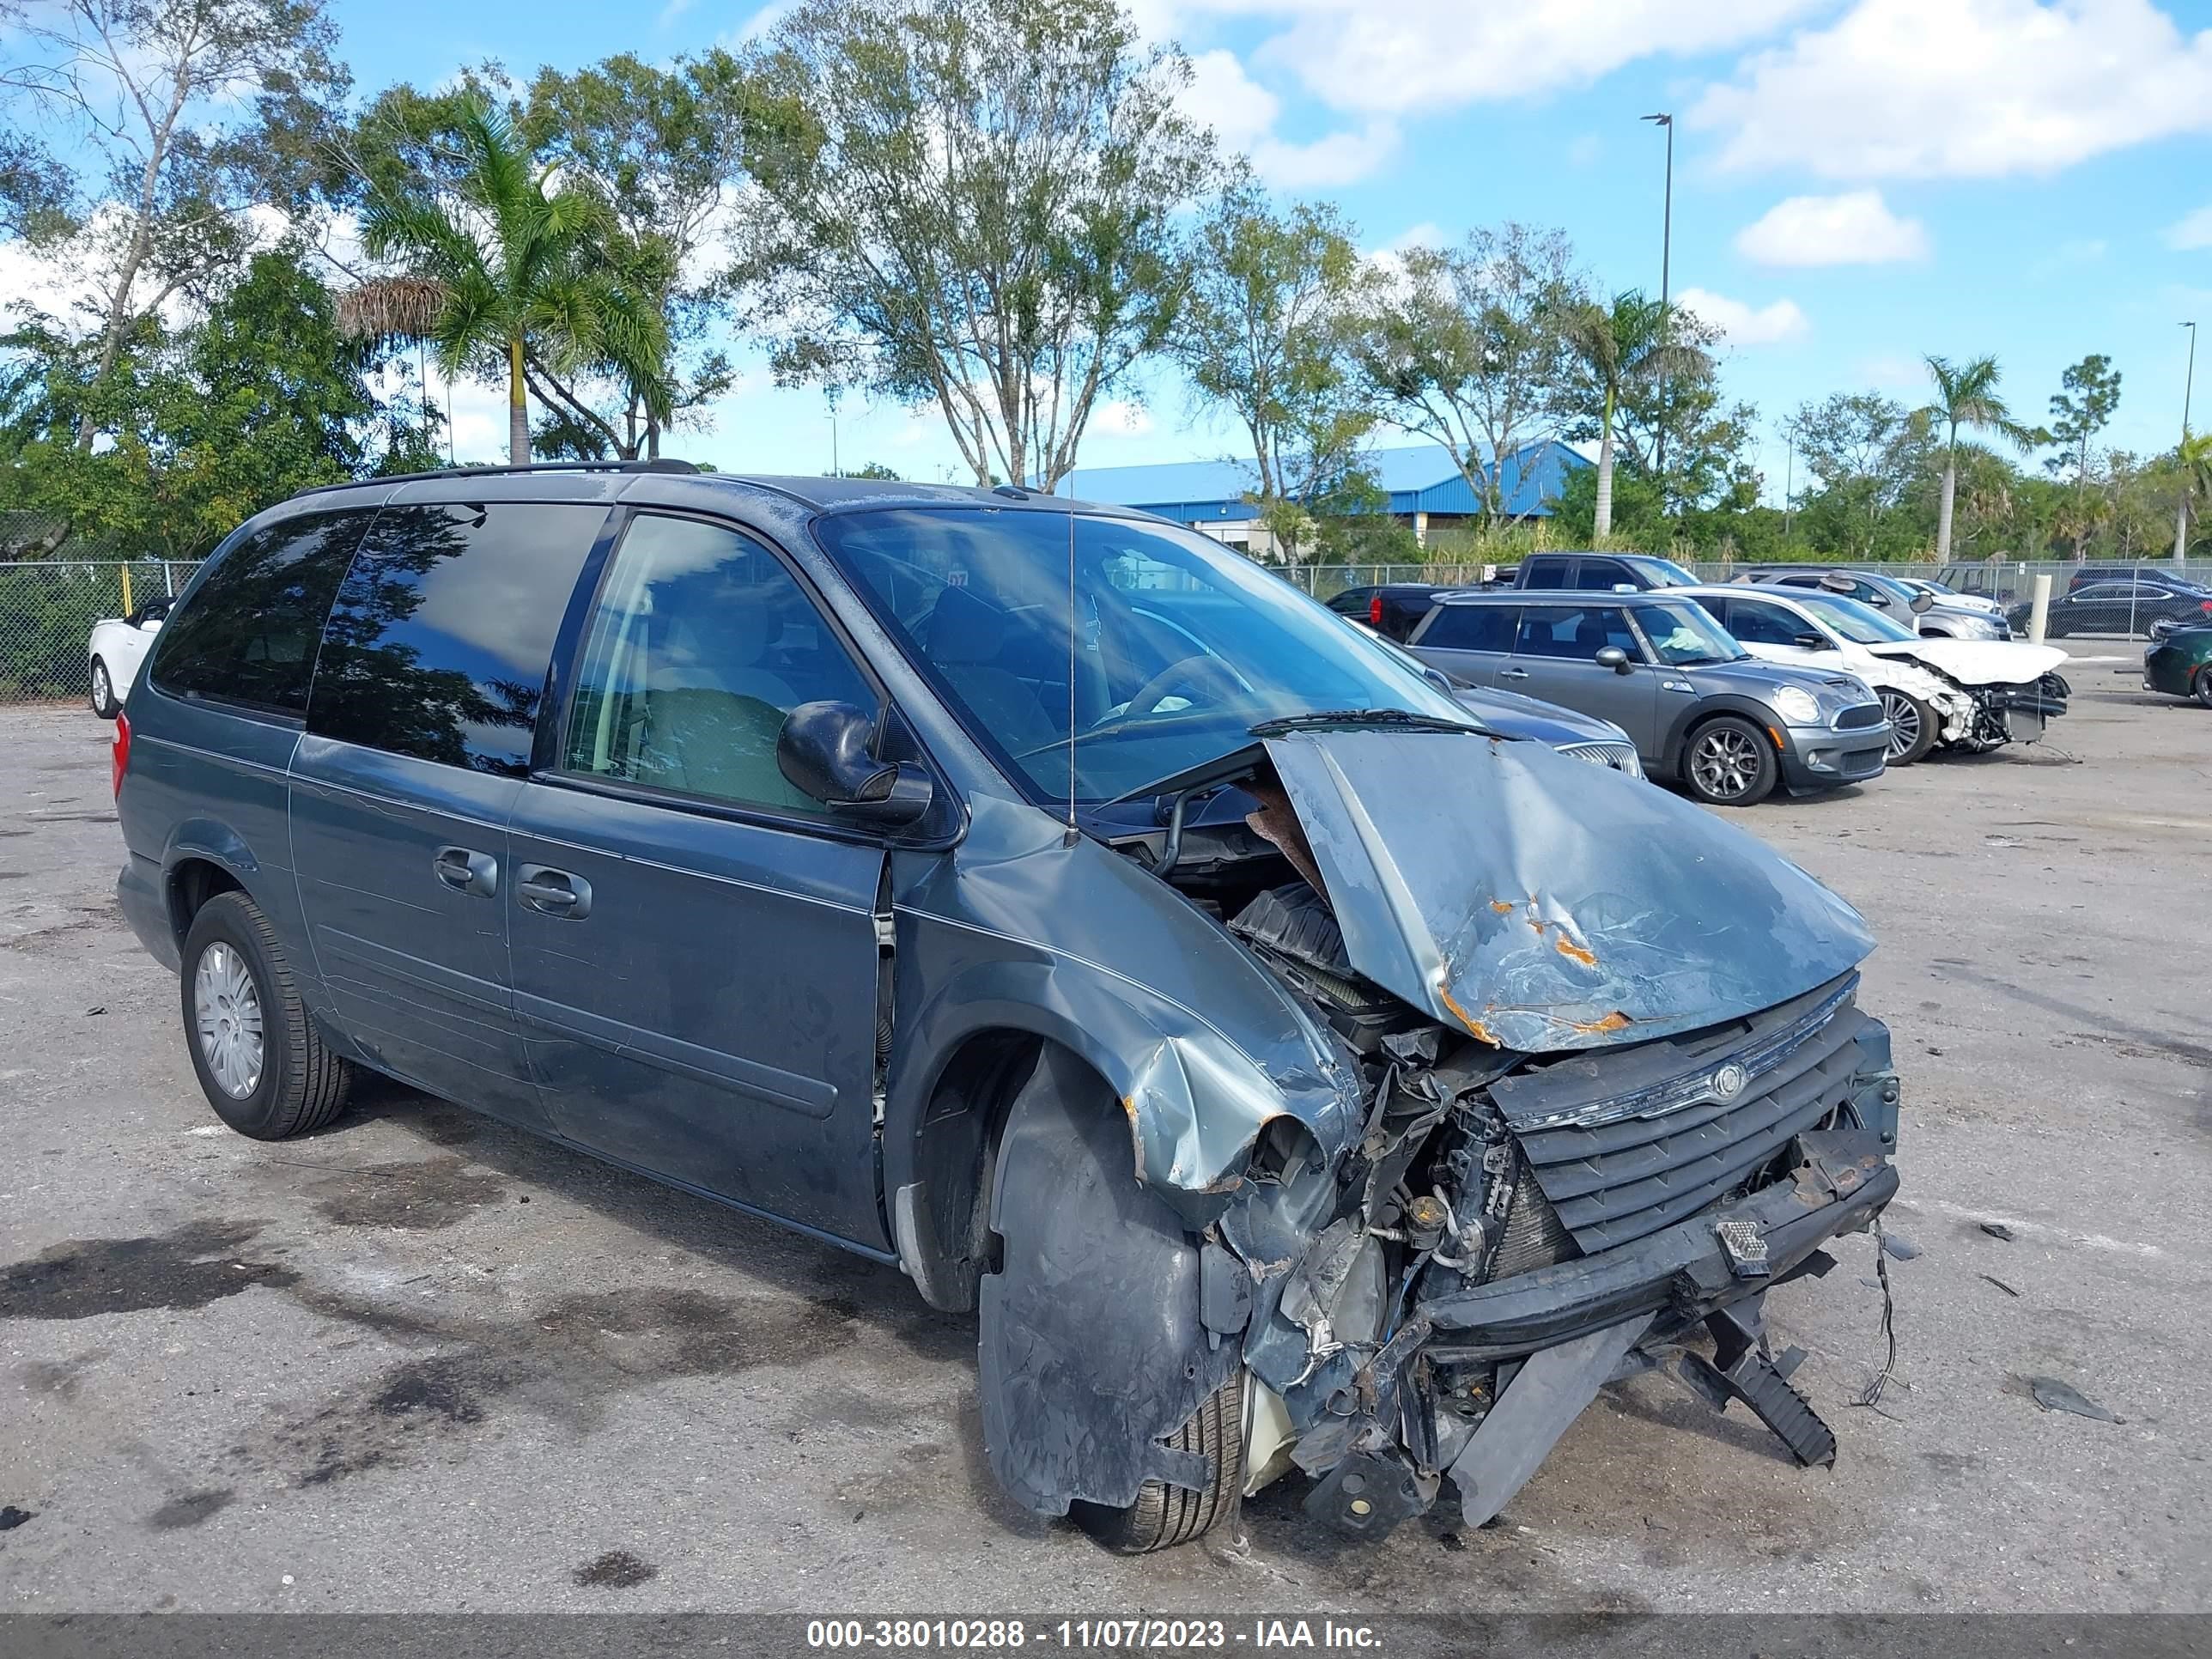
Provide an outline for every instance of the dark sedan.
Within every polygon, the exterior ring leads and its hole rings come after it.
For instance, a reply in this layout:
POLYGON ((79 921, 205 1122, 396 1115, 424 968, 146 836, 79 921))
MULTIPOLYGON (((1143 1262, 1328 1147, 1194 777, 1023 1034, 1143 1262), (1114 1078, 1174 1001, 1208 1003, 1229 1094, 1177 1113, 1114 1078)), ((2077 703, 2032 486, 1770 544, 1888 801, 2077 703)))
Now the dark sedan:
MULTIPOLYGON (((2212 590, 2185 590, 2145 582, 2115 581, 2091 584, 2050 599, 2046 618, 2046 637, 2057 638, 2073 635, 2118 635, 2148 638, 2154 624, 2166 619, 2185 624, 2212 621, 2212 590)), ((2014 630, 2025 634, 2032 615, 2032 602, 2014 605, 2007 617, 2014 630)))
POLYGON ((2144 653, 2144 690, 2191 698, 2207 708, 2212 708, 2212 625, 2179 628, 2163 634, 2144 653))

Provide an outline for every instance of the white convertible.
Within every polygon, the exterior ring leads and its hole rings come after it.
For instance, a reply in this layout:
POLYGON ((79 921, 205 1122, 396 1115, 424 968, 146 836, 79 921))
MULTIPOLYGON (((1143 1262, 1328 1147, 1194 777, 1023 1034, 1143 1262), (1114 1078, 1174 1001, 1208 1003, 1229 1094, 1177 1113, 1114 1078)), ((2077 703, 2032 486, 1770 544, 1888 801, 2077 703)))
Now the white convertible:
POLYGON ((1888 764, 1909 765, 1940 744, 1974 753, 2042 737, 2046 720, 2064 713, 2070 689, 2056 671, 2067 657, 2062 649, 2019 641, 1955 640, 1920 635, 1851 598, 1818 591, 1730 584, 1680 590, 1699 601, 1751 654, 1771 660, 1845 670, 1869 682, 1881 699, 1892 726, 1888 764))
POLYGON ((112 719, 121 708, 172 603, 167 597, 148 600, 126 617, 100 620, 94 624, 88 641, 90 702, 93 711, 102 719, 112 719))

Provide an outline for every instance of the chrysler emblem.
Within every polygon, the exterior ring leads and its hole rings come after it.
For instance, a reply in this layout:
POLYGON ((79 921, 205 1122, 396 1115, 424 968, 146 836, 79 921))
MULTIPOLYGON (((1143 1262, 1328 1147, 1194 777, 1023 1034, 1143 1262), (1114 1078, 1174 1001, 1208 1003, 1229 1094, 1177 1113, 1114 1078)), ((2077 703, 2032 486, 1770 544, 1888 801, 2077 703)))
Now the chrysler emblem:
POLYGON ((1746 1068, 1740 1063, 1729 1062, 1718 1068, 1712 1075, 1711 1087, 1713 1097, 1723 1102, 1731 1101, 1742 1092, 1749 1079, 1746 1068))

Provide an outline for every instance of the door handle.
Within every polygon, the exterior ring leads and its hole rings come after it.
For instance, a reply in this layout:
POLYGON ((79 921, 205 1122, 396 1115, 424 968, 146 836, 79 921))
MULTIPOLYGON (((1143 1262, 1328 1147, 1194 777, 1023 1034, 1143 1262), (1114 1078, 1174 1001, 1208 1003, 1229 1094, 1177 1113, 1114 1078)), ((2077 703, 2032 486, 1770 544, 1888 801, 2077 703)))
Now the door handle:
POLYGON ((589 883, 581 878, 549 866, 526 864, 519 866, 516 895, 525 905, 543 914, 562 919, 581 920, 590 913, 592 894, 589 883))
POLYGON ((1529 671, 1509 667, 1498 670, 1498 678, 1503 678, 1525 679, 1529 677, 1529 671))
POLYGON ((440 848, 433 856, 433 871, 439 879, 448 886, 465 894, 489 897, 496 895, 498 861, 489 855, 454 845, 440 848))

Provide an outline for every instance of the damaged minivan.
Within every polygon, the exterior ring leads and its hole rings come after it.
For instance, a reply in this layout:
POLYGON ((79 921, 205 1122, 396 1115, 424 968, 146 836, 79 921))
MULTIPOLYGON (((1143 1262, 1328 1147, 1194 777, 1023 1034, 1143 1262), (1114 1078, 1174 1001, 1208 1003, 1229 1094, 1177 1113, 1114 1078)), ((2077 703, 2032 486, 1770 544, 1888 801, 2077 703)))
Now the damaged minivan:
POLYGON ((1607 1382, 1668 1364, 1717 1408, 1741 1401, 1808 1465, 1836 1451, 1763 1323, 1768 1293, 1829 1266, 1828 1241, 1869 1226, 1894 1194, 1899 1089, 1884 1026, 1856 1001, 1869 936, 1851 907, 1755 839, 1636 779, 1492 731, 1401 659, 1241 556, 1159 519, 1018 491, 702 475, 663 463, 448 472, 313 491, 261 514, 226 541, 179 602, 116 731, 122 907, 149 949, 179 972, 186 1047, 213 1109, 242 1133, 277 1139, 330 1123, 362 1066, 901 1268, 934 1308, 975 1316, 988 1458, 1017 1500, 1130 1552, 1195 1539, 1268 1480, 1297 1470, 1318 1520, 1370 1540, 1443 1500, 1476 1522, 1497 1514, 1607 1382))

